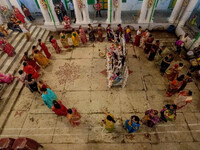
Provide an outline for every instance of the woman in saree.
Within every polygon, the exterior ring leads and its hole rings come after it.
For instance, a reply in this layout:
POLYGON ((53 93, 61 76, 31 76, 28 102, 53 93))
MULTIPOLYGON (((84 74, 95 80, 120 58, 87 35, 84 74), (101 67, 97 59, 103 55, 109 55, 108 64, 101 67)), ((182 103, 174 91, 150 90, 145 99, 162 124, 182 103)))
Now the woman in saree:
POLYGON ((68 109, 67 111, 68 113, 67 114, 67 118, 69 122, 72 126, 73 127, 80 125, 80 122, 81 116, 79 112, 77 112, 77 109, 73 108, 72 109, 68 109))
POLYGON ((72 29, 72 42, 74 46, 79 46, 79 36, 76 30, 74 29, 72 29))
POLYGON ((170 65, 174 58, 172 54, 170 54, 166 56, 165 57, 163 60, 162 59, 160 71, 162 75, 164 74, 167 69, 170 65))
POLYGON ((100 42, 103 42, 103 29, 101 25, 102 24, 98 24, 97 32, 98 36, 97 40, 100 42))
POLYGON ((95 37, 93 27, 92 28, 91 24, 88 24, 88 29, 89 39, 92 43, 93 42, 95 41, 95 37))
POLYGON ((81 27, 83 26, 79 26, 79 34, 81 41, 83 44, 87 43, 87 38, 85 32, 85 30, 81 27))
POLYGON ((155 58, 154 58, 156 66, 157 65, 161 65, 162 61, 166 55, 170 54, 171 53, 169 49, 167 48, 165 47, 167 46, 161 46, 161 47, 157 52, 155 58))
POLYGON ((1 25, 0 26, 0 31, 3 35, 4 36, 6 37, 8 35, 8 31, 1 25))
POLYGON ((38 82, 37 80, 38 91, 41 95, 42 93, 41 89, 43 88, 47 89, 47 88, 51 89, 43 80, 39 80, 38 82))
POLYGON ((28 78, 29 79, 25 80, 25 84, 28 89, 29 87, 29 90, 33 93, 34 92, 38 92, 37 83, 36 79, 32 78, 32 74, 28 74, 28 78))
POLYGON ((10 74, 4 74, 0 72, 0 83, 7 83, 7 84, 11 83, 14 79, 14 77, 10 74))
POLYGON ((113 115, 109 113, 104 111, 104 112, 106 115, 106 116, 104 120, 102 120, 105 125, 105 129, 109 132, 113 132, 114 128, 114 124, 117 122, 114 120, 114 116, 113 115))
POLYGON ((146 41, 145 40, 145 45, 144 52, 147 54, 150 52, 152 44, 154 40, 154 37, 150 34, 146 41))
POLYGON ((40 67, 39 66, 34 59, 35 58, 33 58, 29 56, 28 57, 28 52, 25 52, 23 58, 22 56, 22 61, 24 61, 28 63, 28 65, 31 65, 38 73, 40 69, 40 67))
POLYGON ((31 74, 32 76, 31 77, 35 79, 37 79, 40 75, 38 73, 32 66, 27 64, 27 62, 24 62, 23 65, 23 71, 27 74, 31 74))
POLYGON ((178 92, 179 92, 183 90, 184 90, 188 83, 193 81, 192 76, 192 75, 189 71, 185 76, 183 80, 183 84, 182 85, 179 89, 178 92))
POLYGON ((107 35, 108 42, 109 40, 110 42, 114 40, 114 35, 111 28, 111 25, 109 24, 106 29, 107 35))
POLYGON ((39 50, 35 50, 33 56, 34 58, 40 66, 44 68, 48 66, 50 64, 50 60, 43 55, 39 50))
POLYGON ((130 42, 131 38, 131 30, 129 25, 128 25, 125 30, 125 42, 128 43, 130 42))
POLYGON ((179 77, 175 80, 174 80, 171 82, 170 83, 166 92, 166 96, 169 97, 170 97, 176 93, 177 93, 179 89, 182 85, 183 83, 184 75, 182 75, 179 77))
POLYGON ((45 54, 48 59, 52 56, 51 55, 49 52, 47 47, 45 43, 44 42, 43 44, 41 39, 38 39, 38 44, 41 48, 40 52, 41 51, 42 52, 43 50, 45 54))
POLYGON ((19 9, 14 6, 12 6, 14 10, 15 17, 21 21, 23 23, 25 23, 25 16, 23 15, 22 14, 19 10, 19 9))
POLYGON ((71 21, 69 17, 66 15, 65 15, 63 19, 64 28, 66 28, 64 29, 70 28, 71 21))
POLYGON ((151 110, 147 110, 145 113, 145 115, 141 121, 144 122, 142 123, 148 126, 148 127, 152 127, 158 123, 159 122, 159 118, 160 118, 158 115, 158 111, 153 109, 149 109, 151 110))
POLYGON ((51 109, 53 109, 51 110, 55 112, 55 114, 57 114, 59 116, 67 116, 67 112, 68 114, 67 109, 64 105, 63 105, 61 101, 58 101, 54 100, 53 103, 53 105, 51 109))
POLYGON ((123 127, 129 132, 127 133, 132 133, 136 132, 139 128, 140 126, 139 122, 140 120, 138 116, 131 116, 131 118, 130 119, 125 121, 125 123, 123 127))
POLYGON ((62 31, 60 34, 60 40, 64 48, 69 48, 71 46, 69 46, 67 34, 64 34, 62 31))
POLYGON ((121 24, 116 25, 119 27, 117 28, 116 33, 118 38, 121 37, 122 37, 123 31, 122 26, 121 28, 121 24))
POLYGON ((53 105, 53 101, 57 99, 57 97, 55 93, 51 90, 48 88, 43 88, 41 89, 42 93, 42 98, 46 106, 50 109, 51 109, 53 105))
POLYGON ((177 107, 174 103, 173 105, 167 104, 167 106, 166 104, 160 112, 161 116, 160 114, 160 121, 164 121, 165 122, 170 121, 174 121, 176 118, 176 113, 177 107))
POLYGON ((178 77, 179 71, 178 69, 179 65, 177 64, 176 63, 173 67, 169 68, 166 72, 166 76, 169 81, 173 81, 174 80, 178 77))
POLYGON ((160 43, 159 40, 156 40, 156 42, 152 44, 149 56, 148 60, 152 61, 153 60, 154 60, 156 54, 160 47, 160 43))
POLYGON ((148 29, 146 29, 144 33, 142 35, 140 41, 140 46, 138 46, 144 49, 144 48, 145 44, 144 46, 145 42, 149 36, 150 34, 148 29))
POLYGON ((60 46, 59 48, 57 41, 54 39, 53 35, 51 35, 49 40, 52 45, 54 48, 57 54, 61 52, 60 46))
POLYGON ((8 56, 12 57, 16 54, 12 45, 3 38, 0 38, 0 46, 3 51, 8 54, 8 56))
POLYGON ((140 47, 140 41, 142 33, 142 27, 140 25, 139 28, 137 32, 136 33, 135 41, 134 42, 134 46, 138 47, 139 45, 140 47))
POLYGON ((174 101, 174 103, 177 107, 177 109, 181 109, 182 108, 188 104, 192 102, 192 91, 188 90, 190 91, 181 91, 178 96, 174 101))

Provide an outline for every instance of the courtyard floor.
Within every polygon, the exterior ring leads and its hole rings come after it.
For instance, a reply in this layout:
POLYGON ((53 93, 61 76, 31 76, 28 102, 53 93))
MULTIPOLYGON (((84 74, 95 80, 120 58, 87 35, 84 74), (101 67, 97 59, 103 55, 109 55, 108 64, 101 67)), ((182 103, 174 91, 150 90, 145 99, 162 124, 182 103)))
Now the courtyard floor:
MULTIPOLYGON (((34 139, 43 145, 45 150, 119 150, 159 150, 163 149, 176 150, 200 150, 200 99, 199 86, 194 82, 188 84, 186 88, 193 91, 193 102, 177 112, 177 118, 174 122, 160 123, 152 129, 142 125, 137 133, 129 134, 122 128, 123 123, 132 115, 137 115, 142 119, 146 110, 152 108, 160 111, 165 104, 172 103, 175 97, 167 98, 165 94, 168 82, 165 77, 161 76, 159 72, 159 67, 155 66, 153 62, 148 61, 146 56, 141 49, 137 49, 140 59, 132 58, 133 52, 131 43, 127 45, 128 55, 128 67, 132 72, 129 76, 127 85, 124 89, 120 88, 108 88, 105 74, 100 73, 106 69, 106 60, 99 57, 99 52, 104 52, 106 47, 112 43, 104 42, 88 43, 87 45, 68 50, 63 48, 62 54, 56 54, 48 40, 47 44, 52 54, 51 63, 46 69, 42 70, 43 74, 41 78, 46 82, 57 95, 58 99, 62 101, 67 108, 75 107, 82 115, 80 126, 72 128, 65 117, 58 117, 45 105, 40 95, 36 93, 32 93, 25 87, 19 97, 1 133, 1 137, 28 137, 34 139), (104 129, 102 121, 105 116, 102 112, 103 108, 115 116, 116 121, 114 133, 107 133, 104 129)), ((155 39, 158 39, 171 50, 174 50, 174 46, 175 36, 164 32, 154 32, 155 39)), ((186 64, 181 73, 186 73, 188 69, 189 65, 187 61, 176 58, 173 64, 181 61, 186 64)))

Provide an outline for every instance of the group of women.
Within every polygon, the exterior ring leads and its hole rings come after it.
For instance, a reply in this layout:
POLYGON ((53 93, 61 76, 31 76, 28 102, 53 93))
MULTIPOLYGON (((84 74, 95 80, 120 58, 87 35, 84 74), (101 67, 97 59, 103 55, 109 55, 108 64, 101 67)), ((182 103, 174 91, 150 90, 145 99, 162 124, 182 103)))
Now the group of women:
MULTIPOLYGON (((167 96, 171 96, 176 93, 179 93, 173 104, 168 104, 163 107, 159 116, 159 111, 152 109, 146 111, 143 118, 141 120, 138 116, 134 115, 125 121, 123 126, 128 133, 132 133, 138 130, 141 123, 150 127, 154 127, 157 123, 162 122, 172 121, 176 119, 176 110, 182 108, 187 104, 192 102, 192 92, 190 91, 184 90, 188 82, 192 82, 191 73, 187 73, 187 75, 179 75, 180 70, 184 67, 182 63, 176 64, 170 68, 169 67, 173 59, 173 55, 168 53, 165 46, 160 47, 160 43, 159 40, 155 41, 153 36, 146 29, 143 33, 141 26, 136 34, 135 41, 133 42, 133 46, 140 47, 144 49, 145 54, 149 54, 148 58, 150 61, 155 60, 155 64, 161 65, 160 71, 162 74, 166 74, 166 76, 169 81, 169 86, 166 93, 167 96)), ((72 126, 76 126, 80 124, 81 115, 77 111, 75 108, 71 109, 67 109, 58 99, 56 95, 44 81, 38 79, 40 75, 39 73, 40 67, 45 68, 50 62, 49 60, 51 56, 45 44, 41 42, 41 39, 38 39, 38 44, 41 48, 41 50, 38 50, 36 45, 32 47, 32 55, 28 57, 28 53, 25 53, 23 59, 23 70, 18 71, 20 75, 19 80, 22 81, 29 88, 31 92, 37 92, 41 94, 43 100, 47 107, 51 109, 58 115, 66 116, 72 126), (45 55, 42 54, 43 51, 45 55)), ((119 23, 116 33, 112 30, 110 24, 106 29, 107 37, 108 41, 112 42, 116 38, 123 36, 123 31, 125 32, 124 35, 126 43, 132 42, 130 26, 127 26, 124 31, 119 23)), ((80 40, 84 45, 87 41, 86 33, 84 29, 80 25, 79 30, 79 34, 74 28, 71 35, 72 37, 73 46, 78 46, 80 40)), ((100 43, 104 40, 103 35, 103 27, 99 24, 96 32, 90 24, 88 26, 87 32, 89 35, 89 41, 93 42, 96 40, 95 31, 98 35, 97 39, 100 43)), ((113 115, 105 111, 106 116, 103 122, 105 125, 105 129, 109 132, 113 132, 114 130, 115 119, 113 115)), ((60 40, 64 48, 70 47, 67 34, 61 31, 60 36, 60 40)), ((54 48, 57 54, 61 53, 61 49, 58 44, 54 36, 50 36, 49 40, 54 48)))

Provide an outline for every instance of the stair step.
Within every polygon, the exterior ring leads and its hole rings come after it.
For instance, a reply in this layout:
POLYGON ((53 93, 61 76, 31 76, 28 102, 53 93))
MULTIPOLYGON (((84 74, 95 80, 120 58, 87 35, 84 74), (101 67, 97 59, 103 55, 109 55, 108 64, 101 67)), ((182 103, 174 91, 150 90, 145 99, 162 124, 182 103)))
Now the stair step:
MULTIPOLYGON (((24 34, 20 34, 19 37, 18 36, 12 46, 15 48, 15 51, 17 54, 17 49, 16 48, 18 45, 18 43, 19 45, 21 41, 24 37, 24 34)), ((7 60, 9 60, 7 59, 12 57, 10 57, 6 54, 5 53, 1 59, 1 63, 0 61, 1 65, 0 63, 0 69, 5 65, 7 60)), ((32 26, 30 30, 31 34, 33 34, 31 33, 35 30, 35 26, 32 26)))
MULTIPOLYGON (((8 72, 10 74, 16 75, 14 74, 18 71, 15 70, 18 69, 20 67, 21 63, 21 58, 23 57, 24 53, 25 52, 31 49, 31 47, 33 44, 33 42, 29 42, 31 41, 27 42, 23 49, 21 53, 19 54, 18 59, 15 59, 10 66, 12 66, 6 70, 6 74, 8 72)), ((37 36, 37 38, 41 38, 43 35, 45 31, 46 30, 40 30, 40 27, 39 30, 34 32, 38 34, 33 35, 35 34, 33 34, 32 38, 35 39, 37 36)))
MULTIPOLYGON (((21 61, 22 56, 21 59, 19 56, 19 58, 18 57, 23 50, 26 45, 28 42, 27 43, 26 39, 23 39, 16 49, 16 51, 15 49, 16 55, 13 57, 9 58, 9 59, 6 63, 1 70, 3 70, 1 71, 7 73, 9 69, 11 64, 13 64, 17 57, 18 59, 20 59, 21 61)), ((33 34, 33 38, 35 38, 38 33, 39 33, 40 29, 41 28, 37 28, 34 32, 33 34)))

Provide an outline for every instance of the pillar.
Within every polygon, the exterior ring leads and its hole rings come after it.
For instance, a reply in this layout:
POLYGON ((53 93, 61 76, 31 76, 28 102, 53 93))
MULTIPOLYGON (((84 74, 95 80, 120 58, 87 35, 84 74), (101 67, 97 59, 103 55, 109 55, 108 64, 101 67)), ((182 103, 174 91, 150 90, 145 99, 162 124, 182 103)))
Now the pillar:
POLYGON ((177 18, 179 13, 180 13, 184 0, 177 0, 174 8, 171 14, 171 15, 168 20, 169 20, 169 22, 173 24, 177 18))
MULTIPOLYGON (((10 0, 11 5, 14 6, 19 9, 20 12, 25 16, 23 12, 21 8, 21 7, 17 1, 18 0, 10 0)), ((28 24, 29 22, 29 20, 25 17, 25 20, 28 24)))
POLYGON ((76 18, 76 24, 81 24, 83 20, 81 12, 79 7, 78 6, 77 0, 73 0, 74 9, 76 18))
POLYGON ((53 25, 53 22, 48 11, 48 7, 47 9, 43 8, 42 3, 41 5, 40 0, 37 0, 41 11, 45 21, 44 24, 45 25, 53 25))
POLYGON ((139 19, 138 22, 139 23, 147 23, 146 20, 146 16, 148 8, 147 6, 148 4, 148 0, 143 0, 142 5, 142 6, 139 19))
POLYGON ((189 19, 190 16, 198 1, 199 0, 190 0, 190 1, 183 14, 178 24, 178 26, 184 26, 185 22, 189 19))
POLYGON ((107 24, 111 24, 113 20, 113 4, 111 1, 113 0, 108 0, 108 5, 107 14, 107 18, 106 22, 107 24), (111 23, 110 20, 110 16, 111 18, 111 23), (112 3, 112 7, 111 4, 111 2, 112 3), (111 10, 112 8, 112 12, 111 10))
POLYGON ((83 16, 83 22, 81 23, 85 24, 89 24, 90 22, 89 14, 88 9, 88 5, 87 0, 83 1, 84 8, 82 8, 83 16))
MULTIPOLYGON (((48 0, 52 14, 54 18, 55 23, 56 25, 60 25, 60 23, 56 13, 54 9, 55 6, 54 5, 52 0, 48 0)), ((53 19, 52 18, 52 20, 53 20, 53 19)))
MULTIPOLYGON (((153 10, 153 5, 155 4, 153 3, 152 6, 150 8, 149 7, 147 12, 147 16, 144 23, 149 23, 150 17, 151 17, 152 11, 153 10)), ((150 23, 153 23, 153 17, 150 23)), ((153 15, 155 15, 153 14, 153 15)), ((154 1, 155 2, 155 1, 154 1)))
POLYGON ((115 16, 114 23, 119 24, 122 22, 121 19, 121 10, 122 4, 122 0, 118 0, 118 6, 119 7, 115 8, 115 16))

